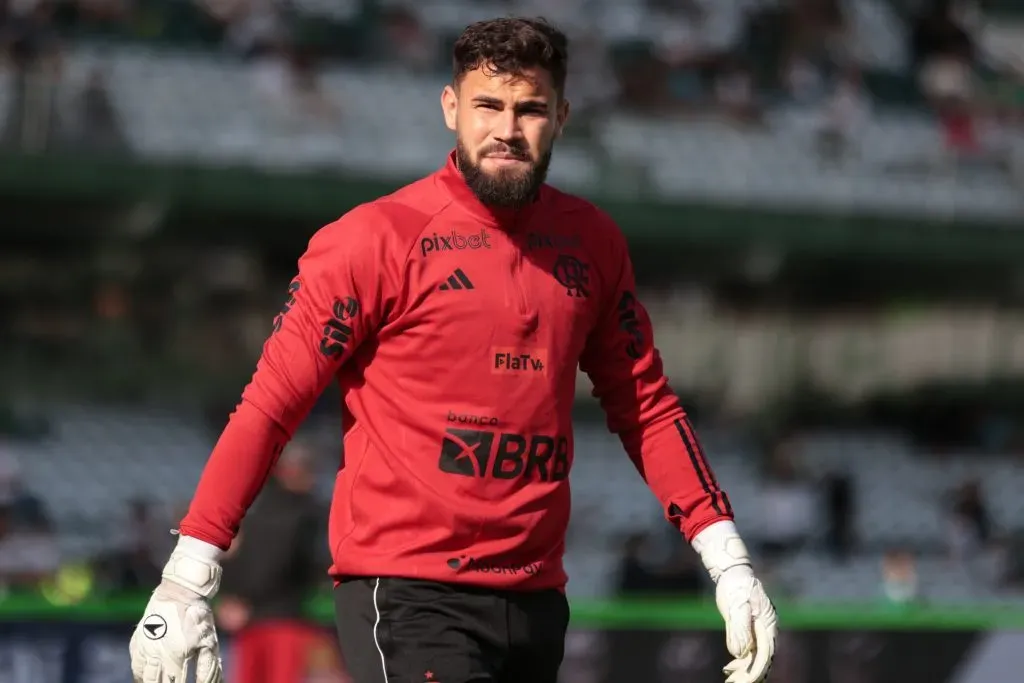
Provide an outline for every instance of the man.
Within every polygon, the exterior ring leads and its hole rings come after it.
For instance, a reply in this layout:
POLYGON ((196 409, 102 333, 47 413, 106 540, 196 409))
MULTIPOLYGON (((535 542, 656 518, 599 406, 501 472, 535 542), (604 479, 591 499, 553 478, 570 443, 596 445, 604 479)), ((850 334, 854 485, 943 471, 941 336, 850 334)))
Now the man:
POLYGON ((666 382, 647 314, 637 299, 625 238, 609 218, 589 203, 544 184, 554 142, 565 125, 570 107, 564 96, 568 41, 562 33, 539 20, 501 18, 468 26, 455 45, 453 82, 440 95, 445 122, 456 135, 456 148, 443 169, 382 199, 358 207, 314 235, 251 381, 205 468, 177 546, 131 642, 132 664, 137 681, 181 681, 185 662, 194 655, 200 683, 218 680, 217 646, 206 602, 219 588, 219 559, 279 452, 329 381, 338 381, 343 391, 344 461, 337 475, 330 524, 338 635, 346 663, 356 683, 391 681, 555 683, 569 618, 562 558, 570 505, 568 474, 573 455, 571 415, 578 365, 590 375, 609 423, 670 519, 699 553, 714 580, 733 661, 725 667, 728 683, 756 683, 765 677, 773 656, 777 621, 732 521, 732 509, 707 464, 689 422, 666 382))
POLYGON ((239 683, 304 683, 311 649, 319 633, 304 617, 304 605, 321 577, 317 539, 322 517, 313 492, 312 450, 304 444, 292 443, 283 453, 270 479, 245 520, 243 530, 234 540, 224 563, 224 577, 215 610, 220 629, 234 634, 230 680, 239 683))

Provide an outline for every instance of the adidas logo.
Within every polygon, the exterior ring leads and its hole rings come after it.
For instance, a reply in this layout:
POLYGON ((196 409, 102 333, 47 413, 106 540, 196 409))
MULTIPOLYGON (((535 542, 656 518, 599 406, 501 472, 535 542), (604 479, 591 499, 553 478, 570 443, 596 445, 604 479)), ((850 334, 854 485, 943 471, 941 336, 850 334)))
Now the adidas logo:
POLYGON ((438 286, 440 291, 463 290, 469 290, 474 289, 474 285, 461 269, 456 269, 452 275, 448 277, 447 281, 438 286))

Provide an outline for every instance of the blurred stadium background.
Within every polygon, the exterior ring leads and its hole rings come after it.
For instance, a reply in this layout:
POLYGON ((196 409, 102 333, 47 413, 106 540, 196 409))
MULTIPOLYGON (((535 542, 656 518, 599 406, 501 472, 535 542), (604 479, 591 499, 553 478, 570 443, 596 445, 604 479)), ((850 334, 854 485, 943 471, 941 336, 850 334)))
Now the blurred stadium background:
MULTIPOLYGON (((706 449, 789 628, 775 678, 786 681, 992 681, 1019 677, 1005 666, 1024 645, 1024 7, 1020 0, 0 0, 0 604, 0 682, 125 683, 128 627, 157 576, 206 457, 249 375, 305 243, 319 225, 440 165, 451 145, 437 102, 453 37, 472 20, 515 12, 545 15, 567 29, 574 41, 569 90, 575 117, 555 156, 550 181, 606 206, 626 231, 669 375, 700 427, 706 449)), ((571 640, 565 680, 718 680, 720 637, 701 570, 662 521, 656 504, 601 421, 581 381, 569 585, 579 622, 571 640), (659 595, 657 608, 626 600, 659 595)), ((328 394, 302 431, 331 471, 339 449, 338 396, 328 394)))

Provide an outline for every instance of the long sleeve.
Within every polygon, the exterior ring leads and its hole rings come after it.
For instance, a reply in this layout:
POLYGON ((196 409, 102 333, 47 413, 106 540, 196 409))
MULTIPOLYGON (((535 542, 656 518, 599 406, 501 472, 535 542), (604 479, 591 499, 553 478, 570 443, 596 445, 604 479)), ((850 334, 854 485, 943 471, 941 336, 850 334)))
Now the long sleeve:
POLYGON ((704 528, 715 522, 732 519, 732 508, 725 493, 719 486, 691 424, 664 375, 662 361, 653 343, 653 330, 648 314, 636 296, 634 274, 625 239, 616 227, 605 277, 607 281, 603 311, 586 344, 580 364, 593 383, 594 393, 606 414, 609 429, 619 436, 630 458, 659 501, 666 518, 678 528, 689 541, 704 528))
POLYGON ((297 277, 291 282, 286 303, 276 318, 253 375, 205 467, 188 513, 180 526, 181 533, 226 549, 250 505, 263 486, 281 451, 340 367, 379 326, 388 306, 390 277, 382 271, 388 261, 383 233, 357 209, 316 233, 299 261, 297 277))

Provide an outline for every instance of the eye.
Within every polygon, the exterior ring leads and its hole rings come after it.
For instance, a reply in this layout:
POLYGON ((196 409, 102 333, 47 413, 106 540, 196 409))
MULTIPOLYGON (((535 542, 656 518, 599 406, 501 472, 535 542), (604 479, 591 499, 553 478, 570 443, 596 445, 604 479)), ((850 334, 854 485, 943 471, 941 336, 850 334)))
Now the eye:
POLYGON ((531 106, 526 106, 519 108, 518 112, 520 116, 535 117, 547 117, 547 108, 540 105, 533 105, 531 106))

